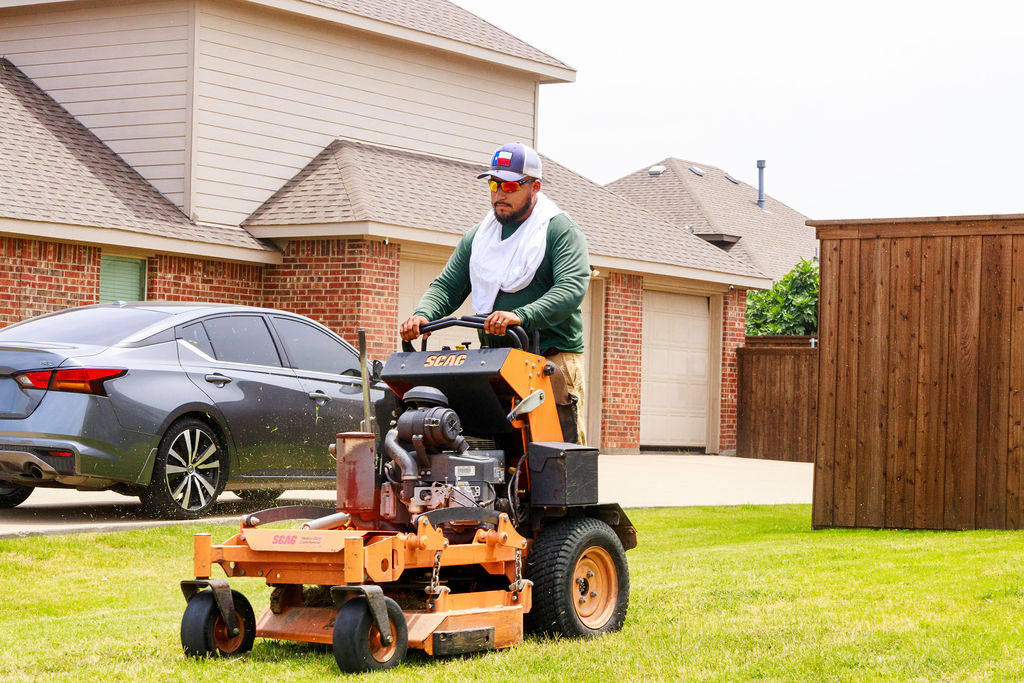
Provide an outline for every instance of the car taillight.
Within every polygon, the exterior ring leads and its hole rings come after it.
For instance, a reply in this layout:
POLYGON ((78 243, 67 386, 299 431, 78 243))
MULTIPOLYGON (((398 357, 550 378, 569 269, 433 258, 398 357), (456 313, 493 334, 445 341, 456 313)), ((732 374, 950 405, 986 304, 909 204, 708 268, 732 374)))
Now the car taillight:
POLYGON ((54 370, 25 372, 14 376, 15 380, 23 387, 30 388, 48 389, 52 391, 59 391, 100 395, 107 395, 104 385, 105 381, 125 374, 126 370, 122 369, 102 368, 68 368, 54 370))
POLYGON ((19 374, 14 376, 14 379, 22 386, 26 388, 36 388, 47 389, 53 373, 52 369, 47 371, 36 371, 19 374))

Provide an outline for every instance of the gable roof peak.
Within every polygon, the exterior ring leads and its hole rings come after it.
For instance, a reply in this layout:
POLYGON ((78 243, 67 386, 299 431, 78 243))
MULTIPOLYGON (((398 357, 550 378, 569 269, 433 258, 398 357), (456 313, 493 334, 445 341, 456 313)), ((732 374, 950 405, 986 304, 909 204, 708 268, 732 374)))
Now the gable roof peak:
POLYGON ((154 238, 239 248, 253 254, 273 251, 239 227, 198 226, 126 162, 6 58, 0 58, 0 130, 5 131, 0 140, 0 217, 30 222, 101 229, 106 240, 132 233, 135 239, 154 238))
POLYGON ((608 184, 608 188, 645 208, 661 218, 681 227, 692 226, 694 233, 708 239, 714 236, 728 235, 739 238, 727 246, 729 254, 753 265, 775 279, 782 277, 797 261, 796 256, 810 258, 817 254, 814 230, 805 225, 807 217, 769 196, 765 196, 765 208, 758 206, 758 189, 735 178, 716 166, 669 156, 655 165, 665 167, 664 172, 655 176, 645 167, 608 184))

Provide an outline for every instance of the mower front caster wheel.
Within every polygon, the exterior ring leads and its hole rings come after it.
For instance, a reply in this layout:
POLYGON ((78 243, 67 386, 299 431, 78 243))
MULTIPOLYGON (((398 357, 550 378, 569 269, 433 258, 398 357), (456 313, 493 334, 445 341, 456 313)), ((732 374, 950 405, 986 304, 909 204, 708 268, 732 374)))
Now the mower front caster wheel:
POLYGON ((374 621, 366 597, 354 597, 345 603, 338 612, 333 633, 333 650, 337 664, 343 672, 364 672, 391 668, 396 666, 405 658, 408 647, 408 632, 405 617, 399 605, 392 598, 384 597, 388 620, 394 637, 390 644, 383 644, 381 633, 374 621))
POLYGON ((246 597, 235 590, 231 591, 238 627, 238 633, 230 633, 222 617, 215 600, 213 590, 204 590, 192 597, 187 604, 181 623, 181 642, 186 655, 197 658, 240 655, 248 652, 252 649, 256 633, 256 621, 252 607, 246 597))

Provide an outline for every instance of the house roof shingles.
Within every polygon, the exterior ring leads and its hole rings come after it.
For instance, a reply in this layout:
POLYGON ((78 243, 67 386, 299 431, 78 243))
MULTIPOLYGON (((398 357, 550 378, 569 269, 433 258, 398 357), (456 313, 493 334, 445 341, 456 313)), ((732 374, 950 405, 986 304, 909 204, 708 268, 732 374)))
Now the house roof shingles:
MULTIPOLYGON (((346 140, 335 140, 243 223, 247 226, 286 226, 367 221, 461 235, 482 219, 486 211, 485 190, 476 176, 485 166, 346 140)), ((583 228, 591 253, 742 276, 763 277, 757 269, 740 261, 675 224, 666 221, 545 157, 544 162, 544 191, 583 228)))
POLYGON ((264 251, 270 249, 243 229, 196 225, 124 161, 6 59, 0 58, 0 147, 0 217, 36 221, 124 230, 161 237, 242 247, 264 251))
POLYGON ((415 2, 395 2, 391 0, 302 0, 307 3, 341 11, 483 48, 548 65, 571 70, 570 66, 530 45, 470 12, 446 0, 419 0, 415 2))
POLYGON ((662 219, 683 227, 690 225, 697 234, 721 233, 740 237, 739 241, 729 248, 729 254, 763 272, 773 280, 781 279, 796 263, 796 257, 810 258, 816 255, 815 230, 805 224, 807 217, 766 195, 766 209, 757 207, 757 190, 745 183, 728 179, 724 171, 715 167, 672 158, 656 163, 666 168, 660 175, 653 175, 645 168, 606 185, 608 189, 642 206, 662 219), (689 170, 692 165, 704 172, 702 177, 689 170))

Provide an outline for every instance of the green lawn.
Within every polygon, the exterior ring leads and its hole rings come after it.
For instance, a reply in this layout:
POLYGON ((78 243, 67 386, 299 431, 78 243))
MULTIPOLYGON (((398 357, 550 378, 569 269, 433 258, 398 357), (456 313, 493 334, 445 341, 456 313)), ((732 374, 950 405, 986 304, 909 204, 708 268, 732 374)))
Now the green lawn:
MULTIPOLYGON (((640 535, 640 547, 629 553, 632 585, 630 612, 623 632, 590 642, 529 639, 518 648, 484 655, 436 660, 414 655, 396 671, 373 675, 376 680, 614 681, 618 680, 1000 680, 1024 678, 1024 559, 1021 532, 811 531, 809 505, 724 508, 687 508, 629 511, 640 535)), ((253 652, 241 660, 189 661, 182 655, 177 633, 184 604, 177 581, 191 576, 191 533, 210 530, 218 541, 233 533, 233 527, 196 526, 94 535, 39 537, 0 541, 0 680, 283 680, 319 680, 340 676, 330 652, 297 645, 258 640, 253 652)), ((266 603, 267 589, 256 581, 235 580, 233 586, 249 595, 258 613, 266 603)))

